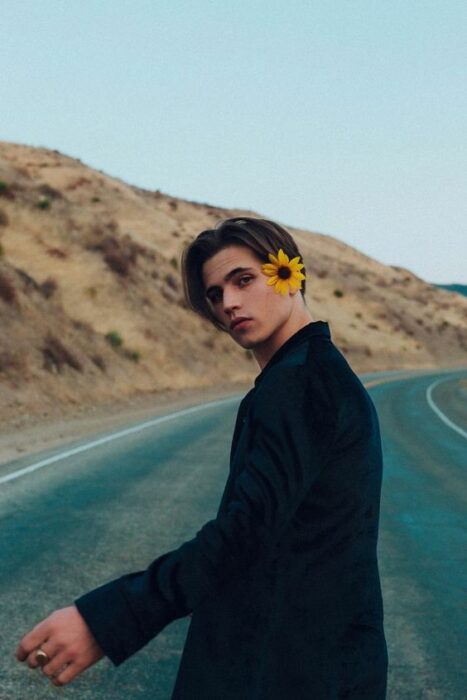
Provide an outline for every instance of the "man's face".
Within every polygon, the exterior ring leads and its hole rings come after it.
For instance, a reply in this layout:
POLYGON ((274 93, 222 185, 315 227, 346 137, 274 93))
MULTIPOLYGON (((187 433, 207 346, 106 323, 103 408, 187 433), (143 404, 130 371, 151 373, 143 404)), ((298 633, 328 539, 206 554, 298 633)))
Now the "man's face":
POLYGON ((292 290, 285 296, 275 293, 273 286, 267 284, 268 277, 261 271, 262 262, 258 260, 250 248, 240 245, 230 245, 217 253, 204 263, 202 270, 205 292, 215 316, 228 330, 232 338, 245 349, 272 342, 287 322, 292 311, 293 296, 297 290, 292 290), (232 323, 239 317, 249 319, 232 327, 232 323))

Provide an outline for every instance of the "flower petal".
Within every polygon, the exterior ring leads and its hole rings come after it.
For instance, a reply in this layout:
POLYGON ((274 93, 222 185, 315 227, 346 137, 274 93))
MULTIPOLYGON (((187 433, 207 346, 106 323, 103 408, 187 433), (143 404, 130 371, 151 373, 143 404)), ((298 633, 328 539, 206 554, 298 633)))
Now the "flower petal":
POLYGON ((293 277, 290 277, 288 281, 291 286, 297 289, 301 289, 302 286, 301 281, 300 281, 293 277))
POLYGON ((289 262, 289 259, 287 255, 281 248, 278 253, 278 259, 280 264, 283 265, 285 264, 286 266, 289 262))
POLYGON ((277 269, 278 269, 276 265, 268 264, 264 264, 262 267, 262 271, 267 275, 277 274, 277 269))
POLYGON ((282 292, 283 280, 282 280, 279 278, 274 288, 277 294, 282 292))
POLYGON ((279 280, 279 283, 278 281, 277 285, 281 294, 285 296, 287 295, 288 291, 288 281, 284 280, 279 280))
POLYGON ((293 269, 296 270, 302 270, 300 269, 304 268, 304 264, 300 263, 296 263, 293 265, 293 269))

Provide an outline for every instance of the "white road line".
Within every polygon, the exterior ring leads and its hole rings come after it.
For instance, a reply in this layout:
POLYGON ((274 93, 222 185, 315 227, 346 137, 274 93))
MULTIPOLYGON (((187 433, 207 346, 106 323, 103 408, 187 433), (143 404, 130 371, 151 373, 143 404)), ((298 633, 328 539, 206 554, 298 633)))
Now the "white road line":
POLYGON ((442 382, 447 381, 449 379, 441 378, 430 385, 427 389, 426 394, 426 398, 429 405, 432 409, 444 423, 457 432, 462 436, 467 439, 467 432, 457 425, 450 420, 436 405, 433 400, 431 395, 434 388, 436 386, 442 382))
POLYGON ((48 465, 114 440, 179 417, 207 408, 211 408, 235 401, 241 400, 242 396, 235 396, 229 398, 198 405, 159 417, 115 433, 110 434, 77 447, 63 451, 53 456, 8 474, 0 477, 0 484, 5 483, 26 475, 48 465))

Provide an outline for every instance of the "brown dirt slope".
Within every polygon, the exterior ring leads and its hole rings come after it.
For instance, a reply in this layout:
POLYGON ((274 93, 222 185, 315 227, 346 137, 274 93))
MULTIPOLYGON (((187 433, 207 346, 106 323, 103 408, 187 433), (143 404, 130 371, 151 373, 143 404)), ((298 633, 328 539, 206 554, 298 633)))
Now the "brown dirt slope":
MULTIPOLYGON (((0 416, 4 425, 22 415, 59 416, 71 408, 101 405, 170 390, 203 390, 219 384, 235 387, 249 384, 259 371, 253 357, 187 309, 183 299, 179 268, 181 250, 199 231, 228 216, 254 214, 246 211, 222 209, 131 186, 53 150, 0 142, 0 416)), ((467 364, 467 298, 430 285, 406 269, 384 265, 332 237, 289 227, 299 243, 308 270, 307 302, 314 319, 329 321, 333 339, 357 372, 405 368, 449 367, 467 364)))

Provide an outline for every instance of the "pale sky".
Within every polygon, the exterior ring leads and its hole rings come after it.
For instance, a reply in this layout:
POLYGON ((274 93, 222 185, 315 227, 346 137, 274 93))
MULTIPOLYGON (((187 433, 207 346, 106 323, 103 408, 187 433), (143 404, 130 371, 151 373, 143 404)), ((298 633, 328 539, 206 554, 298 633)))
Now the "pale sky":
POLYGON ((0 139, 55 149, 135 185, 218 206, 247 208, 283 223, 332 235, 383 263, 404 266, 431 283, 467 283, 466 227, 467 215, 467 5, 466 1, 371 0, 214 0, 2 0, 1 5, 0 139))

